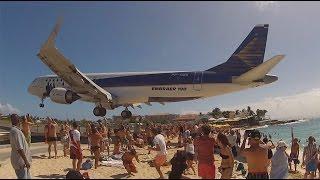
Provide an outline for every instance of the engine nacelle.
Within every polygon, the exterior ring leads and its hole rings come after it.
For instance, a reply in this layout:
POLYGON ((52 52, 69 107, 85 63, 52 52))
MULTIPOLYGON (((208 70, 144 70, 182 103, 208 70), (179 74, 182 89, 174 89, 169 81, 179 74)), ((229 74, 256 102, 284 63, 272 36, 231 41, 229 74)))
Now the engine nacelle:
POLYGON ((62 104, 70 104, 79 99, 80 99, 80 96, 79 96, 75 93, 71 91, 64 88, 55 88, 51 90, 50 95, 50 99, 54 102, 62 104))

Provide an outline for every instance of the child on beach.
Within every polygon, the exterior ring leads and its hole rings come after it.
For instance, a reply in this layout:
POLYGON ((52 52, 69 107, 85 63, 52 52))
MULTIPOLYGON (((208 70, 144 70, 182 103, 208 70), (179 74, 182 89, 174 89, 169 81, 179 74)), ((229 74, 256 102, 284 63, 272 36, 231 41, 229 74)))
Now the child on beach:
POLYGON ((133 173, 137 173, 136 167, 135 166, 133 162, 133 158, 135 158, 139 164, 141 162, 139 161, 137 153, 133 147, 130 147, 129 150, 124 153, 122 157, 123 164, 129 175, 130 176, 135 174, 131 174, 133 173))

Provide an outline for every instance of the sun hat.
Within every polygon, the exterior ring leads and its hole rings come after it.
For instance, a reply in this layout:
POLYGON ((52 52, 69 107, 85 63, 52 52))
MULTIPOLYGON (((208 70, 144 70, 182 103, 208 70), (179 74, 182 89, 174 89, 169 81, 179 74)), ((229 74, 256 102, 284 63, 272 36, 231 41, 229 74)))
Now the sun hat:
POLYGON ((284 141, 280 140, 277 144, 277 147, 281 148, 284 147, 288 147, 286 143, 284 141))

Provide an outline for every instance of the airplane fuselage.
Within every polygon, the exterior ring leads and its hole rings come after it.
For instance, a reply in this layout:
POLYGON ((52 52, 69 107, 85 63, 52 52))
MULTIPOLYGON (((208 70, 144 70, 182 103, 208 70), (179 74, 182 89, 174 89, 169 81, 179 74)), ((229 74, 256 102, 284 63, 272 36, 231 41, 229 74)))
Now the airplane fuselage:
MULTIPOLYGON (((101 87, 109 92, 113 95, 113 107, 117 107, 122 105, 139 103, 144 102, 176 102, 203 98, 220 95, 266 84, 265 82, 252 82, 245 84, 232 83, 233 77, 227 74, 216 73, 211 71, 197 71, 193 72, 179 71, 174 72, 135 72, 113 73, 96 73, 86 74, 91 80, 101 87)), ((49 97, 50 91, 54 88, 61 87, 72 91, 72 88, 60 78, 54 74, 37 78, 32 82, 28 90, 32 94, 42 98, 49 97)), ((92 97, 77 93, 79 94, 80 100, 95 103, 95 101, 92 97)))

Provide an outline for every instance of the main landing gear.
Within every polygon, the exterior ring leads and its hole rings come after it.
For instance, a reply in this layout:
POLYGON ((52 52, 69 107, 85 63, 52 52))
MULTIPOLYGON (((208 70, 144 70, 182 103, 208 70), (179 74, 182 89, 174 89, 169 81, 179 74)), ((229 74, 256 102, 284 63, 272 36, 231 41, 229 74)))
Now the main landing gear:
POLYGON ((93 109, 93 113, 95 116, 99 116, 104 117, 106 114, 106 109, 102 107, 96 107, 93 109))
POLYGON ((128 119, 132 117, 132 113, 126 108, 125 110, 121 112, 121 115, 123 119, 128 119))

